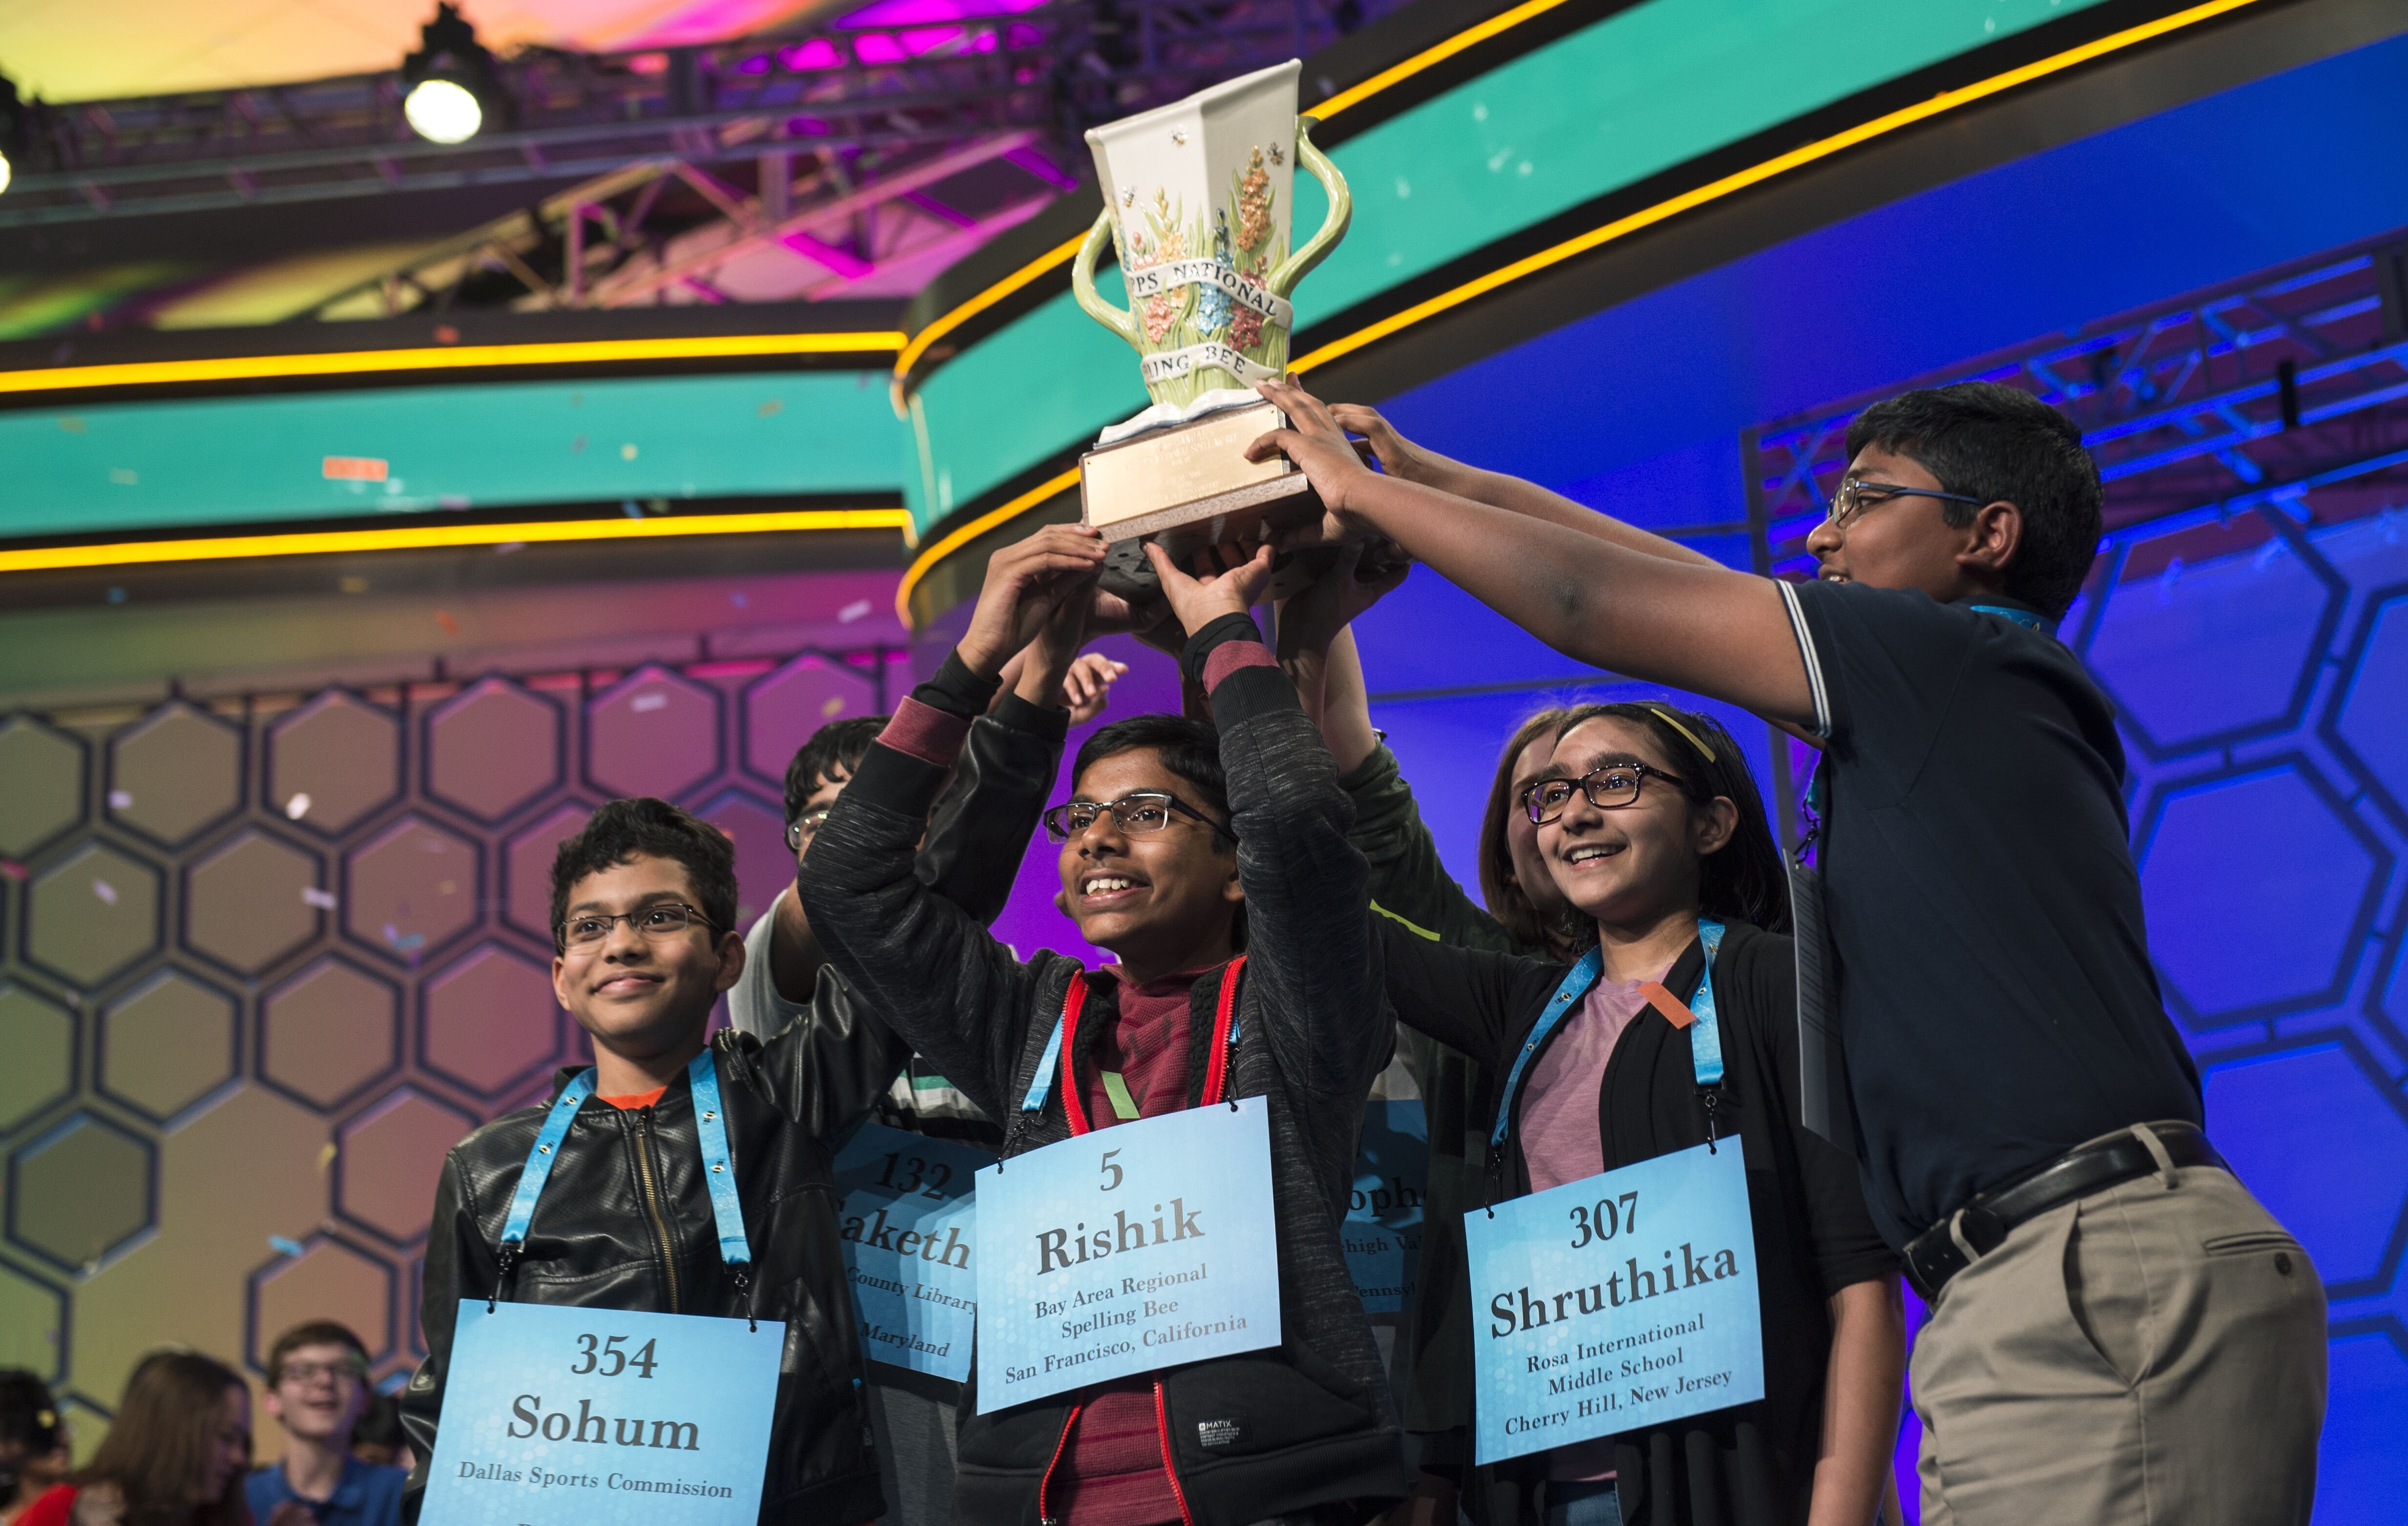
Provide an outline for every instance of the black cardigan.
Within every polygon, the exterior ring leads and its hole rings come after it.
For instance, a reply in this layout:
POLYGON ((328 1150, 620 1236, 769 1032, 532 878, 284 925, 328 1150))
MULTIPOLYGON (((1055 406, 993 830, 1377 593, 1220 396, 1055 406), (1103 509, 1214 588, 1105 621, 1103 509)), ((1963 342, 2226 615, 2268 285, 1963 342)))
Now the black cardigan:
MULTIPOLYGON (((1623 1519, 1633 1526, 1778 1526, 1805 1520, 1818 1456, 1831 1327, 1826 1300, 1845 1286, 1895 1274, 1895 1260, 1870 1223, 1854 1159, 1804 1128, 1797 1118, 1798 1063, 1791 940, 1732 922, 1715 961, 1714 987, 1726 1074, 1714 1105, 1716 1136, 1737 1135, 1747 1170, 1765 1346, 1766 1398, 1614 1438, 1623 1519)), ((1570 967, 1439 943, 1394 919, 1381 918, 1389 994, 1402 1021, 1462 1051, 1502 1077, 1570 967)), ((1694 1079, 1689 1035, 1647 1007, 1625 1030, 1599 1081, 1598 1105, 1604 1171, 1707 1142, 1707 1117, 1694 1079)), ((1490 1191, 1501 1198, 1531 1191, 1520 1134, 1520 1113, 1530 1077, 1564 1024, 1558 1023, 1526 1068, 1505 1148, 1490 1162, 1490 1191)), ((1677 997, 1693 1001, 1703 968, 1703 948, 1694 939, 1663 982, 1677 997)), ((1544 1453, 1504 1471, 1530 1481, 1543 1476, 1544 1453)))

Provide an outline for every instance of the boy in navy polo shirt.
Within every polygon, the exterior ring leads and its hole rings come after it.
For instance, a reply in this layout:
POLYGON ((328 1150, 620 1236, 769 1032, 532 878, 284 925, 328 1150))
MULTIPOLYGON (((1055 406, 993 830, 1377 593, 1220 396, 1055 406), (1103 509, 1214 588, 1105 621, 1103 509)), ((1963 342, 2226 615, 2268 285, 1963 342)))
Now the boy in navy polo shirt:
POLYGON ((1330 409, 1292 385, 1261 388, 1295 422, 1250 448, 1258 460, 1283 452, 1310 474, 1338 537, 1381 534, 1559 650, 1599 666, 1743 705, 1819 746, 1817 880, 1828 938, 1799 945, 1819 954, 1845 1054, 1845 1083, 1868 1205, 1933 1310, 1912 1356, 1925 1526, 2020 1526, 2028 1520, 2305 1526, 2325 1395, 2325 1295, 2304 1251, 2237 1180, 2204 1136, 2198 1074, 2164 1010, 2148 954, 2112 706, 2053 631, 2087 576, 2100 536, 2102 488, 2075 425, 2029 392, 1970 382, 1886 399, 1851 422, 1843 480, 1810 545, 1821 576, 1803 586, 1746 575, 1536 487, 1417 451, 1368 408, 1330 409), (1369 436, 1388 473, 1371 473, 1347 443, 1348 428, 1369 436))
POLYGON ((367 1352, 356 1333, 333 1320, 311 1320, 284 1331, 270 1347, 262 1407, 280 1423, 287 1440, 281 1460, 252 1471, 246 1483, 248 1502, 257 1526, 397 1526, 406 1470, 364 1462, 351 1455, 352 1432, 369 1401, 367 1352))

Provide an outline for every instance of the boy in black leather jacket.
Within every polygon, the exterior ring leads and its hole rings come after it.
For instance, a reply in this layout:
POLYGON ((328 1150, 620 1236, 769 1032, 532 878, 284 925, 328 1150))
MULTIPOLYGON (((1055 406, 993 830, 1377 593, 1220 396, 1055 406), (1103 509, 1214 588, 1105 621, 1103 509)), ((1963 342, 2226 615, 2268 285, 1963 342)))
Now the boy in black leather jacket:
POLYGON ((522 1248, 508 1258, 498 1249, 510 1197, 548 1109, 527 1107, 479 1129, 451 1150, 440 1179, 424 1265, 423 1320, 428 1354, 402 1395, 405 1428, 421 1461, 403 1501, 412 1521, 424 1497, 460 1299, 483 1295, 533 1303, 781 1320, 786 1325, 760 1513, 762 1522, 840 1526, 871 1520, 884 1510, 862 1400, 862 1364, 834 1213, 830 1136, 865 1113, 903 1064, 910 1048, 845 1003, 795 1023, 767 1044, 732 1030, 710 1039, 752 1264, 748 1288, 723 1262, 701 1162, 688 1063, 704 1049, 710 1009, 743 969, 732 844, 718 831, 658 799, 613 800, 560 849, 553 866, 554 992, 595 1041, 595 1092, 576 1114, 522 1248))

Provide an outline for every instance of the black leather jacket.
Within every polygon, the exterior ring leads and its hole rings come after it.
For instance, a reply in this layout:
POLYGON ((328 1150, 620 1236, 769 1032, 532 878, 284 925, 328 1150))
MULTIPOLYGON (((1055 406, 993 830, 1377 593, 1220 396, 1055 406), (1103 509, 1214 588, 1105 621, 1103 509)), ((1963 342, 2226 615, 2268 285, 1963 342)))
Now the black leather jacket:
MULTIPOLYGON (((754 1261, 749 1291, 738 1291, 721 1259, 700 1159, 689 1084, 681 1074, 652 1106, 624 1112, 589 1098, 564 1142, 502 1296, 523 1302, 779 1319, 787 1323, 760 1519, 767 1526, 853 1526, 884 1513, 862 1393, 863 1364, 840 1250, 829 1141, 867 1112, 910 1057, 910 1046, 870 1020, 832 968, 822 968, 809 1013, 766 1042, 730 1030, 714 1038, 729 1144, 754 1261)), ((434 1449, 459 1302, 496 1291, 500 1234, 521 1172, 550 1104, 520 1110, 480 1128, 450 1150, 439 1182, 424 1262, 422 1320, 428 1353, 401 1396, 402 1419, 419 1461, 403 1496, 404 1519, 416 1521, 434 1449)), ((932 891, 991 917, 999 909, 1059 762, 1066 716, 1027 707, 1020 725, 974 724, 956 783, 935 814, 917 868, 932 891)), ((580 1071, 559 1071, 552 1095, 580 1071)))

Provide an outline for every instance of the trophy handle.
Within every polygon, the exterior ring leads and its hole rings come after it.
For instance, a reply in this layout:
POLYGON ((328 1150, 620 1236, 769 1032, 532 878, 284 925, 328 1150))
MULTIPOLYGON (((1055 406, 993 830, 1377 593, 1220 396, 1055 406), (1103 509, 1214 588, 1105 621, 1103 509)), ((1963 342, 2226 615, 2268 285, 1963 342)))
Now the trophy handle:
POLYGON ((1112 218, 1108 206, 1086 235, 1074 261, 1072 272, 1073 293, 1080 307, 1090 316, 1117 334, 1142 355, 1145 351, 1139 339, 1135 318, 1129 310, 1113 306, 1098 292, 1094 279, 1095 264, 1112 233, 1112 218))
POLYGON ((1296 146, 1298 164, 1321 182, 1329 198, 1329 210, 1321 228, 1269 276, 1268 286, 1273 294, 1286 298, 1303 278, 1326 257, 1350 228, 1352 210, 1351 192, 1340 171, 1310 141, 1310 133, 1319 122, 1310 115, 1297 118, 1296 146))

